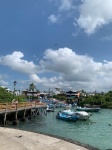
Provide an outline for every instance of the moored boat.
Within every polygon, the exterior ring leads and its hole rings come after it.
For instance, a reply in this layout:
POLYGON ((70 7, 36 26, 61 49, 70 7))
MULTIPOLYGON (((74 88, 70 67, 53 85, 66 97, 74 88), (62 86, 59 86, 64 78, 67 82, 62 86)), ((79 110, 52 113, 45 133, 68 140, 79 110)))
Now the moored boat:
POLYGON ((62 111, 65 113, 72 114, 78 116, 80 120, 86 120, 90 117, 90 113, 83 111, 73 111, 70 109, 62 111))
POLYGON ((62 111, 63 112, 59 111, 56 116, 57 120, 58 119, 69 121, 77 121, 79 118, 79 116, 75 115, 74 112, 66 110, 62 111))
POLYGON ((88 107, 77 107, 76 110, 79 111, 94 112, 99 112, 100 108, 96 108, 88 107))
POLYGON ((56 111, 52 108, 47 107, 46 110, 48 112, 53 112, 56 111))
POLYGON ((55 110, 55 108, 53 104, 48 104, 46 110, 48 112, 54 112, 55 110))
POLYGON ((91 114, 84 111, 75 111, 77 112, 73 112, 78 116, 79 116, 80 121, 81 120, 85 120, 90 119, 88 118, 92 115, 91 114))

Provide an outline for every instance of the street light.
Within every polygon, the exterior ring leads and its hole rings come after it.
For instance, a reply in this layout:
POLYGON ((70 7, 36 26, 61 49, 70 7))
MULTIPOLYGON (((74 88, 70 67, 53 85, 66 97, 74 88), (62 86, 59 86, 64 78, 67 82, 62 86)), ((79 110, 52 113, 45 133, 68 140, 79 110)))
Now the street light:
POLYGON ((14 100, 15 91, 15 87, 17 83, 15 80, 14 83, 13 81, 14 87, 13 98, 14 100))

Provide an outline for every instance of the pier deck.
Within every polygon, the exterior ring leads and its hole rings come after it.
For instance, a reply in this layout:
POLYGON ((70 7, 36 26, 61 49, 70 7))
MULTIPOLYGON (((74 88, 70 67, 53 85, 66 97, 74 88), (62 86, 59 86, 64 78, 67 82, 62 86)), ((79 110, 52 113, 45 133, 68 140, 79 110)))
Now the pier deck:
POLYGON ((16 110, 20 111, 26 109, 41 108, 46 108, 46 104, 42 103, 41 104, 36 102, 24 102, 22 103, 18 103, 17 106, 13 106, 12 103, 0 103, 0 114, 4 114, 7 110, 7 113, 14 112, 18 111, 16 110))
POLYGON ((39 110, 40 108, 45 109, 46 109, 46 105, 45 103, 33 102, 25 102, 21 103, 14 104, 10 103, 0 103, 0 118, 1 122, 5 125, 8 119, 9 122, 10 118, 12 121, 12 119, 15 120, 16 123, 19 117, 20 119, 20 117, 25 119, 26 116, 31 116, 37 114, 39 114, 39 110))

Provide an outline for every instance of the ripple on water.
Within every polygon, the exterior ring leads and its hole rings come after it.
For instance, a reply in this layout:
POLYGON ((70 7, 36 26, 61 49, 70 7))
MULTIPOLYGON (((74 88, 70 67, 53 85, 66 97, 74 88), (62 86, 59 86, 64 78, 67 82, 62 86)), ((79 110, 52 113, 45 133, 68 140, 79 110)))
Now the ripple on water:
POLYGON ((96 147, 102 150, 111 149, 112 147, 112 110, 110 110, 100 109, 102 110, 98 113, 93 113, 89 120, 85 121, 69 122, 61 120, 56 119, 56 114, 59 109, 58 108, 56 112, 51 112, 46 115, 41 114, 41 115, 34 118, 32 120, 28 120, 24 123, 20 123, 14 128, 24 129, 22 130, 27 130, 35 132, 41 132, 55 135, 63 137, 74 140, 74 141, 78 141, 82 143, 92 145, 90 146, 96 147))

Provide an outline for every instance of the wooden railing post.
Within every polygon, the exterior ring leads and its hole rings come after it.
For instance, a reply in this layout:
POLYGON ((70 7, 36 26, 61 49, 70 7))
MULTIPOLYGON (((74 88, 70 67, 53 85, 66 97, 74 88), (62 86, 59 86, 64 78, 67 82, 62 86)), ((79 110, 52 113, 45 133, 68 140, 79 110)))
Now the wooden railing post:
POLYGON ((16 111, 15 115, 15 119, 12 123, 12 125, 17 125, 18 123, 18 104, 16 104, 16 109, 15 107, 16 111))

